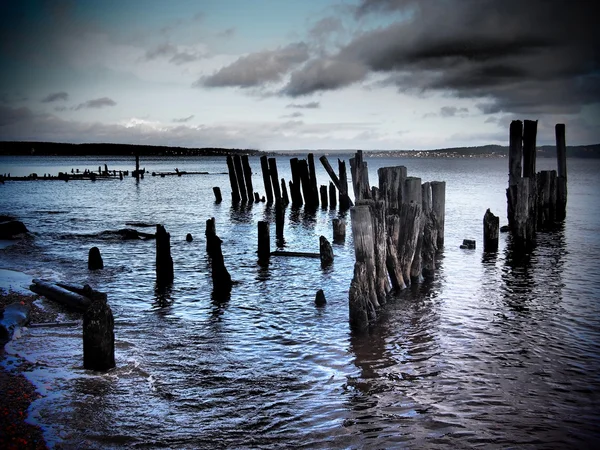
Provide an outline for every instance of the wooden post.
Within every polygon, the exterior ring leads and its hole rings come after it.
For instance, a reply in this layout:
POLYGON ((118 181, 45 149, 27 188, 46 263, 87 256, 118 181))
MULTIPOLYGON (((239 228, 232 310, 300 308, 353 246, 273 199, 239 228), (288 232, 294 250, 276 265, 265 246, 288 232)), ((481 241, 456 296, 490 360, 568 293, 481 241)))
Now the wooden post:
POLYGON ((211 246, 213 253, 211 257, 211 274, 213 282, 213 295, 215 299, 220 300, 228 298, 231 291, 232 283, 231 277, 225 266, 221 248, 222 240, 216 235, 207 237, 212 241, 211 246))
POLYGON ((363 329, 367 327, 370 320, 374 319, 376 315, 376 310, 379 306, 377 298, 374 280, 375 266, 374 239, 370 209, 369 205, 358 205, 351 209, 352 233, 353 232, 356 261, 354 267, 354 274, 349 291, 349 314, 350 324, 353 329, 363 329))
POLYGON ((235 155, 233 158, 238 188, 242 203, 247 203, 248 199, 244 178, 244 173, 241 161, 241 157, 239 155, 235 155))
POLYGON ((333 230, 333 243, 341 243, 345 242, 346 234, 346 222, 342 219, 337 218, 332 220, 333 230))
POLYGON ((170 234, 166 232, 165 228, 161 225, 157 223, 156 234, 156 267, 157 283, 162 284, 169 284, 173 282, 174 278, 173 260, 172 259, 170 249, 170 234))
POLYGON ((316 294, 315 299, 315 304, 317 307, 321 307, 326 305, 326 299, 324 293, 322 289, 319 289, 316 294))
POLYGON ((320 236, 319 243, 320 241, 320 254, 321 266, 324 268, 329 266, 333 264, 334 258, 333 250, 330 243, 324 236, 320 236))
POLYGON ((341 191, 342 190, 341 188, 340 181, 338 177, 333 170, 326 156, 324 155, 319 158, 319 159, 337 189, 341 191))
POLYGON ((315 208, 319 206, 319 191, 317 182, 315 165, 314 160, 314 153, 308 153, 308 158, 309 176, 311 191, 311 195, 314 200, 314 206, 315 208))
POLYGON ((213 187, 213 191, 215 198, 215 203, 219 204, 220 203, 222 202, 222 197, 221 192, 219 187, 213 187))
POLYGON ((523 130, 523 177, 531 178, 535 176, 536 172, 536 145, 537 125, 537 121, 525 120, 523 130))
POLYGON ((283 206, 287 206, 290 202, 289 200, 288 193, 286 185, 285 180, 284 178, 281 178, 281 186, 282 198, 283 206))
POLYGON ((431 183, 427 182, 422 184, 423 228, 421 255, 422 255, 422 275, 425 280, 433 280, 435 277, 435 262, 437 235, 437 229, 435 223, 435 218, 433 214, 433 205, 431 183))
POLYGON ((408 206, 414 204, 418 206, 415 218, 414 228, 412 231, 413 235, 406 235, 409 241, 415 240, 414 252, 412 258, 412 262, 410 265, 410 279, 412 284, 422 281, 422 249, 424 225, 424 219, 422 206, 423 202, 422 197, 422 192, 421 179, 414 177, 406 177, 403 195, 408 206))
POLYGON ((276 158, 273 157, 268 159, 269 168, 269 172, 271 177, 271 182, 274 194, 274 199, 276 203, 281 201, 281 192, 279 184, 279 180, 276 161, 276 158))
POLYGON ((386 264, 392 287, 396 291, 406 288, 406 283, 404 280, 404 274, 402 270, 399 253, 400 249, 400 216, 397 214, 392 214, 387 216, 386 220, 387 234, 386 259, 386 264))
POLYGON ((385 201, 386 208, 388 209, 388 213, 397 213, 400 207, 402 200, 402 191, 404 186, 404 182, 407 177, 407 168, 404 166, 398 166, 394 167, 383 167, 378 170, 379 188, 381 199, 385 201))
MULTIPOLYGON (((416 257, 416 253, 419 243, 419 238, 421 233, 422 209, 421 179, 414 177, 407 177, 404 186, 402 203, 400 211, 399 259, 400 265, 405 283, 411 281, 413 261, 416 257)), ((420 255, 419 253, 417 265, 415 265, 415 270, 420 270, 420 255)))
POLYGON ((267 200, 268 205, 273 203, 273 191, 271 183, 271 176, 269 170, 268 159, 266 155, 262 155, 260 158, 263 180, 265 188, 267 200))
POLYGON ((362 150, 358 150, 355 155, 355 157, 350 159, 351 170, 354 192, 356 201, 363 200, 371 199, 371 187, 369 183, 368 168, 367 164, 364 160, 362 150))
POLYGON ((100 250, 96 247, 92 247, 89 251, 88 258, 88 270, 98 270, 104 268, 103 260, 101 256, 100 250))
POLYGON ((566 218, 567 192, 567 168, 566 149, 565 126, 564 124, 556 124, 555 128, 557 155, 557 183, 556 194, 557 198, 556 203, 556 218, 559 222, 566 218))
POLYGON ((310 182, 310 177, 309 172, 308 165, 306 160, 298 160, 298 166, 301 183, 302 192, 303 194, 306 207, 307 208, 311 209, 316 207, 314 200, 312 197, 312 192, 310 182))
POLYGON ((290 182, 290 192, 292 199, 292 207, 301 207, 303 204, 303 200, 301 190, 301 180, 300 173, 299 162, 297 158, 290 159, 290 164, 292 176, 292 180, 290 182))
POLYGON ((340 185, 339 190, 339 197, 340 211, 345 211, 349 209, 353 204, 348 194, 348 183, 346 167, 345 161, 338 159, 339 181, 340 185))
POLYGON ((259 264, 264 265, 268 265, 269 260, 270 256, 270 230, 268 221, 258 221, 258 252, 259 264))
POLYGON ((258 192, 254 192, 254 201, 255 203, 259 203, 260 201, 260 196, 258 192))
POLYGON ((517 207, 516 203, 518 195, 516 189, 519 180, 523 175, 522 163, 523 155, 523 125, 521 121, 517 120, 513 120, 510 125, 509 132, 509 186, 507 190, 507 216, 509 227, 513 227, 515 211, 517 207))
POLYGON ((107 303, 105 295, 92 298, 91 304, 85 312, 83 318, 83 361, 84 369, 98 371, 107 371, 115 367, 114 346, 114 319, 111 308, 107 303))
POLYGON ((335 209, 337 205, 337 203, 336 194, 337 194, 335 185, 331 182, 329 182, 329 203, 330 209, 335 209))
POLYGON ((235 170, 234 164, 232 156, 230 155, 226 157, 231 190, 232 203, 235 204, 239 203, 241 199, 235 170))
POLYGON ((212 246, 214 243, 214 239, 212 239, 216 236, 216 232, 215 217, 206 220, 206 228, 205 232, 206 240, 206 250, 209 257, 213 257, 214 250, 212 246))
POLYGON ((328 190, 326 185, 321 185, 320 187, 320 191, 321 205, 323 209, 327 209, 328 207, 328 190))
POLYGON ((278 246, 282 247, 284 243, 284 232, 285 212, 281 201, 276 201, 275 205, 276 227, 276 238, 278 246))
POLYGON ((379 304, 384 304, 387 300, 387 295, 390 290, 390 286, 388 278, 386 263, 387 232, 386 227, 386 215, 385 202, 381 200, 375 200, 369 203, 371 210, 371 215, 373 222, 374 248, 375 260, 375 285, 376 293, 379 304))
POLYGON ((249 161, 248 155, 243 155, 241 156, 243 170, 246 189, 248 201, 252 201, 253 197, 252 171, 250 166, 249 161))
POLYGON ((499 217, 494 215, 488 208, 484 216, 483 221, 483 252, 498 252, 499 232, 499 217))
POLYGON ((140 171, 139 166, 140 158, 139 153, 135 155, 136 166, 135 173, 135 177, 137 181, 139 181, 140 175, 140 171))
POLYGON ((556 218, 557 184, 557 180, 556 171, 552 170, 553 171, 542 171, 536 174, 537 203, 536 209, 537 213, 537 226, 541 228, 546 228, 554 225, 556 218))
POLYGON ((434 221, 436 228, 436 248, 439 253, 444 246, 444 237, 445 215, 445 193, 446 181, 434 181, 430 183, 432 192, 432 210, 435 221, 434 221))

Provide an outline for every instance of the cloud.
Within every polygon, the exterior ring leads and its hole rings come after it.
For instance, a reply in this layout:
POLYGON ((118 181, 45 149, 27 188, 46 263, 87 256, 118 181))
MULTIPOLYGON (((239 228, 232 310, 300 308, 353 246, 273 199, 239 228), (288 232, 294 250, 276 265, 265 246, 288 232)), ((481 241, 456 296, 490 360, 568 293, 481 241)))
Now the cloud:
POLYGON ((320 102, 314 101, 312 102, 305 103, 303 104, 299 104, 293 103, 286 105, 286 108, 303 109, 316 109, 320 108, 320 102))
POLYGON ((291 74, 289 82, 281 91, 281 93, 293 97, 308 95, 318 91, 335 90, 361 80, 365 78, 368 72, 368 68, 361 64, 340 60, 323 58, 310 61, 301 68, 291 74))
POLYGON ((467 113, 468 113, 468 108, 462 107, 461 108, 450 106, 445 106, 440 108, 440 116, 443 117, 453 117, 457 115, 463 115, 467 113))
POLYGON ((499 3, 493 0, 468 1, 448 0, 362 0, 355 10, 355 18, 361 22, 366 15, 382 14, 395 19, 391 24, 356 34, 335 53, 314 58, 292 74, 290 82, 281 92, 286 95, 295 96, 342 88, 352 83, 363 81, 373 73, 403 92, 443 92, 462 98, 486 99, 489 112, 512 112, 524 114, 578 112, 582 105, 600 102, 600 55, 597 50, 594 32, 600 25, 600 17, 593 13, 590 2, 571 2, 566 0, 532 1, 506 0, 499 3))
POLYGON ((296 112, 289 114, 280 116, 280 118, 286 118, 290 119, 302 117, 304 116, 304 114, 300 112, 296 112))
POLYGON ((25 107, 16 108, 1 106, 0 104, 0 127, 15 124, 21 122, 28 122, 32 120, 36 116, 29 108, 25 107))
POLYGON ((194 118, 194 115, 190 115, 190 116, 182 118, 176 118, 172 120, 172 122, 177 123, 185 123, 190 121, 190 120, 194 118))
POLYGON ((304 42, 290 44, 285 47, 281 47, 275 50, 266 50, 241 57, 231 64, 222 68, 212 75, 199 79, 193 86, 220 87, 238 87, 245 88, 262 86, 266 83, 280 81, 284 75, 294 67, 304 62, 309 58, 308 47, 304 42))
POLYGON ((117 103, 113 100, 107 97, 104 97, 96 99, 90 100, 80 104, 74 108, 75 110, 86 109, 97 109, 102 108, 106 106, 115 106, 117 103))
POLYGON ((168 57, 177 54, 177 47, 169 43, 161 43, 155 47, 146 51, 145 55, 145 59, 149 61, 154 60, 158 58, 164 57, 168 57))
POLYGON ((44 103, 48 103, 58 101, 66 101, 68 98, 68 93, 63 91, 59 92, 53 93, 47 95, 44 99, 40 100, 44 103))

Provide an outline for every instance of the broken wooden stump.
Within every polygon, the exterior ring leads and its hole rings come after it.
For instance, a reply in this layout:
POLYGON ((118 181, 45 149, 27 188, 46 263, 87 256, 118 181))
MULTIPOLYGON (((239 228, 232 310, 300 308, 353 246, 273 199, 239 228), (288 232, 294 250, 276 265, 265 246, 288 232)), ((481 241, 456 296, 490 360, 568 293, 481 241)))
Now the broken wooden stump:
POLYGON ((103 260, 101 256, 100 250, 96 247, 92 247, 89 251, 88 258, 88 270, 98 270, 104 268, 103 260))
POLYGON ((333 250, 330 243, 324 236, 320 236, 319 240, 320 244, 320 252, 321 266, 324 268, 329 266, 333 264, 334 258, 333 250))
POLYGON ((277 245, 281 247, 284 243, 284 232, 285 214, 285 210, 280 199, 275 204, 276 233, 276 239, 278 244, 277 245))
POLYGON ((424 182, 422 186, 423 227, 421 252, 422 258, 422 278, 429 281, 435 279, 435 258, 437 249, 436 245, 437 241, 437 228, 435 222, 435 217, 433 213, 433 202, 431 184, 430 182, 424 182))
POLYGON ((173 282, 174 278, 173 260, 172 259, 170 249, 170 235, 161 224, 157 224, 156 233, 156 270, 157 282, 160 284, 168 284, 173 282))
POLYGON ((341 243, 345 242, 346 234, 346 222, 342 219, 337 218, 332 220, 333 232, 333 243, 341 243))
POLYGON ((89 307, 83 315, 83 359, 84 369, 98 371, 106 371, 115 367, 114 346, 114 318, 110 307, 107 302, 105 297, 95 297, 92 301, 89 307))
POLYGON ((268 265, 269 261, 270 253, 270 227, 268 221, 258 221, 258 259, 260 265, 268 265))
POLYGON ((186 238, 186 242, 191 242, 193 241, 193 237, 191 233, 187 233, 186 238))
POLYGON ((499 236, 499 217, 494 215, 488 208, 484 216, 483 221, 483 252, 498 252, 499 236))
POLYGON ((243 169, 240 155, 234 155, 233 160, 237 183, 239 194, 241 198, 242 203, 247 203, 248 199, 244 176, 244 171, 243 169))
POLYGON ((321 185, 319 189, 320 192, 321 206, 324 210, 328 208, 328 189, 326 185, 321 185))
POLYGON ((326 305, 326 299, 324 293, 322 289, 319 289, 316 294, 315 299, 315 304, 317 307, 321 307, 326 305))
POLYGON ((247 195, 248 201, 252 201, 253 197, 253 185, 251 177, 252 177, 252 171, 249 163, 249 159, 248 155, 242 155, 241 158, 245 184, 247 195))
POLYGON ((303 199, 301 191, 301 183, 299 162, 298 158, 291 158, 290 161, 290 165, 292 176, 292 180, 288 183, 290 183, 290 192, 292 203, 292 207, 297 208, 303 206, 303 199))
POLYGON ((232 203, 235 204, 239 203, 241 199, 239 189, 233 158, 232 156, 227 156, 226 159, 228 168, 228 172, 230 183, 231 191, 232 203))
POLYGON ((262 174, 264 183, 267 201, 268 204, 272 204, 274 199, 273 198, 273 190, 271 182, 271 177, 269 169, 268 157, 266 155, 262 155, 260 158, 262 174))
POLYGON ((287 189, 286 185, 285 180, 284 178, 281 178, 281 189, 283 206, 287 206, 290 203, 287 189))
POLYGON ((564 124, 556 124, 555 128, 557 157, 557 168, 556 207, 556 220, 561 221, 566 218, 567 192, 567 172, 566 149, 565 126, 564 124))
POLYGON ((207 238, 212 241, 211 244, 212 253, 211 258, 211 275, 213 282, 213 296, 217 299, 222 300, 228 298, 233 284, 231 277, 225 265, 221 247, 222 241, 216 234, 207 238))
POLYGON ((336 209, 337 205, 337 201, 336 194, 337 194, 335 185, 331 182, 329 184, 329 205, 330 209, 336 209))
POLYGON ((282 198, 281 189, 280 189, 276 158, 272 157, 273 158, 268 158, 269 171, 271 178, 271 183, 273 191, 275 203, 280 202, 282 198))
POLYGON ((205 237, 206 235, 206 250, 209 257, 212 257, 214 251, 215 251, 212 245, 214 244, 214 236, 216 236, 216 232, 215 217, 206 220, 205 237))
POLYGON ((462 245, 460 245, 460 248, 463 249, 467 249, 472 250, 476 249, 476 241, 472 239, 464 239, 462 245))
POLYGON ((213 187, 213 191, 215 198, 215 203, 219 204, 220 203, 222 202, 222 198, 221 191, 219 187, 213 187))
POLYGON ((432 211, 434 218, 434 222, 436 229, 436 248, 438 252, 442 250, 444 245, 445 210, 445 195, 446 181, 434 181, 430 183, 432 192, 432 211))

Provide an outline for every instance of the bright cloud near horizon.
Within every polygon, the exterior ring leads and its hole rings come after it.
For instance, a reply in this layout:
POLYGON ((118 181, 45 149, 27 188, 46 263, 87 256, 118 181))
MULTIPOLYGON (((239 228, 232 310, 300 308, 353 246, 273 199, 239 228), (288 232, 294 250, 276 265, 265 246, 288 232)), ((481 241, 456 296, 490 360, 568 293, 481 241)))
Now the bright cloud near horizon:
POLYGON ((566 123, 569 146, 600 143, 600 56, 598 45, 599 16, 594 12, 593 2, 560 0, 206 0, 197 2, 140 0, 34 1, 6 1, 0 4, 0 139, 65 142, 106 142, 194 147, 228 147, 266 150, 305 149, 423 149, 508 143, 508 124, 515 119, 538 119, 538 144, 554 144, 554 124, 566 123))

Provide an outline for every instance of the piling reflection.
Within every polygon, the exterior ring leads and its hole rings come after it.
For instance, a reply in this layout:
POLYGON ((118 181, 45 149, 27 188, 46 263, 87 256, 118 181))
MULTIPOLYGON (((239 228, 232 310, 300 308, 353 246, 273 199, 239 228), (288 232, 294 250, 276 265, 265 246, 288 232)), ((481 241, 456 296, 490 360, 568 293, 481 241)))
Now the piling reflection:
POLYGON ((155 297, 152 306, 156 309, 161 309, 166 308, 172 305, 174 301, 173 294, 173 285, 171 284, 155 283, 154 293, 155 297))

